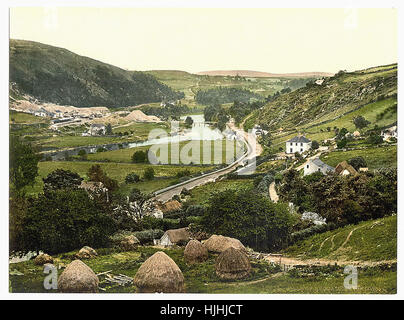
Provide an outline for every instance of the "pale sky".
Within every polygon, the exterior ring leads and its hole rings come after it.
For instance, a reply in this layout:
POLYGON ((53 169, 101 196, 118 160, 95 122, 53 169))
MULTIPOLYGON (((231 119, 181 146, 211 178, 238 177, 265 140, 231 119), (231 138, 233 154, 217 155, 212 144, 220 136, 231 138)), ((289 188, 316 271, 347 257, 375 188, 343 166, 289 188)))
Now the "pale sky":
POLYGON ((336 72, 342 69, 350 71, 397 62, 397 9, 243 9, 229 8, 223 9, 137 8, 44 8, 10 8, 10 37, 14 39, 25 39, 65 48, 75 53, 82 55, 129 70, 182 70, 192 72, 215 70, 251 70, 277 73, 318 71, 327 72, 336 72))

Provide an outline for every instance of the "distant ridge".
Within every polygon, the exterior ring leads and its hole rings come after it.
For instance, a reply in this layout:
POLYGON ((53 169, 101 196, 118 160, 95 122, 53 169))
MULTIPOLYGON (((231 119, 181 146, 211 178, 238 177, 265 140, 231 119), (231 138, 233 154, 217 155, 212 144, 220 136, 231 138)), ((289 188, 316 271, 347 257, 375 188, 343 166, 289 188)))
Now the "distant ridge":
POLYGON ((274 78, 287 77, 299 78, 318 77, 330 77, 334 75, 333 73, 321 72, 313 72, 291 73, 286 73, 280 74, 264 72, 259 71, 243 70, 217 70, 213 71, 204 71, 196 73, 198 75, 221 76, 236 76, 238 75, 244 77, 270 77, 274 78))

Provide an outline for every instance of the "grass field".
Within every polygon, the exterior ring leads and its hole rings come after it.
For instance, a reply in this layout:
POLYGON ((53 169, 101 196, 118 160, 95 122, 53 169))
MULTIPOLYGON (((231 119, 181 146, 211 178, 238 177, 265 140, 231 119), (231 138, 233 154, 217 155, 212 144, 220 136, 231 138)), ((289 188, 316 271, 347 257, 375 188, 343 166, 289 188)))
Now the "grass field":
POLYGON ((397 168, 397 146, 395 145, 393 146, 387 146, 370 148, 347 151, 335 151, 325 154, 320 157, 321 160, 331 166, 335 167, 339 163, 345 160, 349 160, 351 158, 360 156, 364 158, 368 166, 369 170, 377 169, 384 167, 388 167, 397 168))
POLYGON ((26 113, 13 111, 9 111, 9 121, 10 123, 21 124, 43 123, 49 123, 49 118, 47 118, 41 117, 26 113))
MULTIPOLYGON (((187 266, 183 257, 183 248, 163 249, 163 250, 151 247, 139 247, 136 251, 126 252, 120 252, 113 249, 97 249, 98 257, 84 261, 96 274, 110 270, 113 275, 123 274, 133 278, 141 264, 149 257, 157 251, 162 250, 174 260, 184 275, 186 293, 250 293, 254 294, 265 293, 342 293, 349 294, 356 293, 391 294, 396 293, 397 272, 393 270, 383 271, 378 269, 358 270, 358 288, 354 290, 344 289, 344 277, 346 276, 341 268, 330 271, 327 267, 319 269, 321 273, 308 277, 302 277, 297 274, 283 274, 276 268, 263 261, 252 261, 252 273, 247 279, 235 281, 226 281, 219 279, 215 273, 215 265, 216 255, 210 254, 206 262, 187 266)), ((49 293, 56 292, 56 290, 46 291, 43 286, 44 275, 42 266, 36 266, 32 260, 15 264, 11 264, 9 270, 10 276, 9 288, 11 292, 24 292, 49 293)), ((99 287, 103 288, 105 293, 136 293, 136 287, 132 284, 125 286, 112 285, 104 280, 104 276, 99 276, 100 282, 99 287)), ((54 262, 56 266, 69 264, 77 251, 54 256, 54 262)), ((58 271, 59 276, 63 269, 58 271)))
POLYGON ((224 180, 218 181, 214 183, 209 183, 195 188, 191 190, 191 197, 190 202, 196 204, 205 205, 207 202, 210 196, 213 192, 218 192, 223 191, 228 189, 230 190, 234 190, 247 189, 253 186, 253 179, 226 179, 224 180))
POLYGON ((168 132, 169 132, 170 128, 169 129, 169 124, 165 122, 159 123, 155 123, 149 122, 151 123, 143 122, 133 122, 129 124, 113 127, 113 133, 116 134, 120 132, 122 133, 126 132, 131 133, 132 131, 134 135, 143 139, 147 139, 148 136, 150 131, 156 129, 162 129, 168 132))
POLYGON ((313 258, 319 258, 332 259, 344 261, 371 261, 392 260, 397 259, 397 216, 391 216, 385 218, 362 222, 356 225, 351 225, 324 233, 314 235, 307 239, 299 242, 285 250, 286 255, 295 257, 299 256, 300 259, 313 258))
MULTIPOLYGON (((176 180, 175 175, 184 168, 183 166, 163 165, 138 164, 120 163, 102 163, 86 161, 45 161, 43 162, 39 162, 39 175, 36 179, 35 185, 31 188, 27 189, 28 194, 34 194, 38 193, 42 190, 43 186, 42 178, 44 178, 51 172, 58 169, 70 170, 77 173, 83 178, 87 180, 88 179, 87 174, 89 168, 95 164, 99 164, 104 171, 110 177, 117 180, 121 185, 123 189, 122 192, 131 188, 137 188, 144 192, 148 193, 168 186, 176 180), (127 185, 124 182, 126 175, 133 172, 141 176, 143 176, 145 169, 150 167, 154 168, 156 179, 152 181, 145 181, 133 184, 127 185)), ((214 168, 213 166, 188 166, 186 167, 192 174, 200 172, 205 172, 214 168)))
POLYGON ((94 161, 105 161, 130 163, 132 155, 139 150, 153 150, 156 156, 161 159, 160 163, 165 164, 188 164, 191 162, 195 164, 212 164, 231 163, 236 159, 237 155, 242 155, 244 150, 239 145, 236 141, 232 140, 212 141, 204 141, 195 140, 191 141, 184 141, 179 143, 171 143, 167 145, 156 145, 108 151, 94 154, 88 154, 87 159, 94 161), (167 157, 162 156, 167 151, 167 157), (191 149, 187 155, 186 151, 189 149, 191 149), (182 156, 186 154, 186 158, 182 156))

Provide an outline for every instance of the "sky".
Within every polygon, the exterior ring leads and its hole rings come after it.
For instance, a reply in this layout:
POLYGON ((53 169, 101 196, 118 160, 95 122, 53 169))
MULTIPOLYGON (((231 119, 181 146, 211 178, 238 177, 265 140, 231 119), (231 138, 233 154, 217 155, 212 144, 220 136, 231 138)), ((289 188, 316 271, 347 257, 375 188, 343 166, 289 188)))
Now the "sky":
POLYGON ((397 36, 397 9, 321 9, 203 8, 120 8, 19 7, 10 9, 10 38, 30 40, 65 48, 75 53, 82 55, 129 70, 181 70, 192 72, 215 70, 251 70, 278 73, 305 72, 337 72, 341 70, 353 71, 369 67, 397 62, 398 57, 397 36))

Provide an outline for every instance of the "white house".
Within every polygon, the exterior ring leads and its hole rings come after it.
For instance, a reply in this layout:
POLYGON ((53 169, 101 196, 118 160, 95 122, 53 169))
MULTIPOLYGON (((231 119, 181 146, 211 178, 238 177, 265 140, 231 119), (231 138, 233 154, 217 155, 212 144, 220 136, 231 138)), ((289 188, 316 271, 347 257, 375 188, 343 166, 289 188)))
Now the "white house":
POLYGON ((96 135, 105 135, 106 131, 106 126, 103 124, 93 124, 90 126, 89 133, 89 134, 93 136, 96 135))
POLYGON ((391 138, 397 138, 397 126, 393 126, 389 128, 382 131, 381 132, 381 136, 382 136, 384 141, 389 140, 391 138))
POLYGON ((316 159, 311 159, 305 164, 304 169, 304 175, 308 175, 316 172, 320 172, 324 174, 327 174, 327 172, 333 172, 335 169, 321 161, 319 158, 314 158, 316 159))
POLYGON ((311 140, 307 139, 305 136, 299 135, 287 141, 286 142, 286 149, 285 149, 287 154, 292 154, 296 152, 301 153, 302 153, 310 149, 312 144, 311 140))

